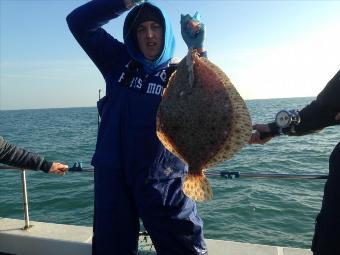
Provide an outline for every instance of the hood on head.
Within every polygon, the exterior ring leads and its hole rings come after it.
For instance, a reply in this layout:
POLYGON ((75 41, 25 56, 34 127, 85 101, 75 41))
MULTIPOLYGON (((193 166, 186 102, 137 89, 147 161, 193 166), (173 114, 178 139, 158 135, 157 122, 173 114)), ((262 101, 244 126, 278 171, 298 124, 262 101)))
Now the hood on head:
POLYGON ((164 11, 160 8, 154 4, 149 2, 145 2, 145 3, 138 5, 131 10, 128 14, 126 18, 124 23, 123 34, 124 41, 128 51, 132 58, 139 62, 143 65, 146 72, 151 73, 160 69, 166 65, 173 57, 175 48, 175 40, 170 20, 164 11), (158 58, 152 61, 146 59, 140 50, 137 43, 136 38, 135 32, 137 25, 147 20, 147 15, 144 15, 143 8, 154 9, 157 14, 154 19, 149 19, 158 22, 158 20, 162 18, 162 23, 159 24, 163 26, 164 36, 164 45, 160 55, 159 54, 158 58))

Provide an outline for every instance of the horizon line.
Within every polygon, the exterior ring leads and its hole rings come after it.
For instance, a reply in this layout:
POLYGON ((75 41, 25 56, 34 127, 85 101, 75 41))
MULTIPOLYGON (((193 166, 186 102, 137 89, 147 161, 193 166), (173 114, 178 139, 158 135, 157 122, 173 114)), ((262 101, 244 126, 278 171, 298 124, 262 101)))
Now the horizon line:
MULTIPOLYGON (((16 109, 11 108, 3 109, 0 107, 0 111, 11 111, 30 110, 46 110, 59 109, 63 109, 82 108, 96 108, 96 105, 92 105, 94 106, 72 106, 66 107, 68 106, 62 107, 51 107, 43 108, 45 107, 37 108, 20 108, 16 109)), ((245 102, 250 101, 262 100, 266 100, 285 99, 289 99, 308 98, 312 98, 316 96, 298 96, 296 97, 291 97, 273 98, 262 98, 248 99, 244 99, 245 102)))

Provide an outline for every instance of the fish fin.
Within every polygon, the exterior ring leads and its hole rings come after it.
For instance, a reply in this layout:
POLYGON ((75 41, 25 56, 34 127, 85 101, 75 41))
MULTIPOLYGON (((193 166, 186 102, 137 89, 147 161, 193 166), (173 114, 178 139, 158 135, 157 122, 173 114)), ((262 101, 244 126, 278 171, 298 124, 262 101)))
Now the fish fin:
POLYGON ((185 178, 185 180, 183 184, 183 191, 187 196, 196 201, 204 201, 211 200, 213 196, 213 193, 210 184, 208 180, 204 175, 205 174, 199 175, 194 175, 188 174, 185 178))

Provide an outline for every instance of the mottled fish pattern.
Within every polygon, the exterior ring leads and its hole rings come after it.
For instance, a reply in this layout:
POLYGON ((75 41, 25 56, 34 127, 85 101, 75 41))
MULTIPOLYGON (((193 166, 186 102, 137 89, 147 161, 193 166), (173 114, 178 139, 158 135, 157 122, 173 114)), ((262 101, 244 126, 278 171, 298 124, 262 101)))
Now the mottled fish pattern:
POLYGON ((166 148, 189 165, 189 171, 183 186, 183 190, 186 195, 197 201, 212 200, 212 190, 209 183, 204 174, 205 170, 232 157, 236 153, 247 143, 251 135, 251 119, 245 103, 225 73, 218 67, 206 58, 200 58, 196 51, 189 51, 188 55, 179 63, 177 69, 170 78, 157 114, 157 135, 166 148))

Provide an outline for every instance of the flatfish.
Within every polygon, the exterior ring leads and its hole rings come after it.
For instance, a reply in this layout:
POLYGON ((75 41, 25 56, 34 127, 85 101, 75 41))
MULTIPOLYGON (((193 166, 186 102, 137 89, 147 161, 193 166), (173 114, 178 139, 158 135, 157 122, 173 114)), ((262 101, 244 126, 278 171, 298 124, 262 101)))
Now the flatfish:
POLYGON ((218 67, 206 58, 200 57, 195 50, 189 50, 188 54, 178 65, 177 69, 170 78, 157 112, 157 136, 167 149, 189 165, 189 169, 183 185, 183 192, 191 198, 197 201, 203 201, 212 199, 212 189, 204 174, 205 170, 232 157, 248 142, 252 132, 251 119, 245 103, 225 73, 218 67))

